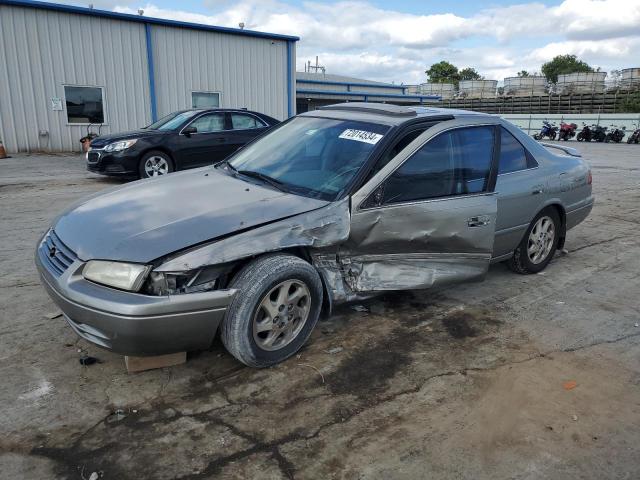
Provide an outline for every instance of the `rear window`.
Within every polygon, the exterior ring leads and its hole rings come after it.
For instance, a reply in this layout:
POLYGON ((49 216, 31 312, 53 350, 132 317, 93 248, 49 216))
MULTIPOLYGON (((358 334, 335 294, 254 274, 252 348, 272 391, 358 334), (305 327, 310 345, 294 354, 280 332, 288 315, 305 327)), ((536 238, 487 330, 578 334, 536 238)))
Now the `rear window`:
POLYGON ((499 170, 499 174, 509 173, 535 167, 537 164, 533 158, 516 138, 507 130, 501 126, 501 132, 499 170))

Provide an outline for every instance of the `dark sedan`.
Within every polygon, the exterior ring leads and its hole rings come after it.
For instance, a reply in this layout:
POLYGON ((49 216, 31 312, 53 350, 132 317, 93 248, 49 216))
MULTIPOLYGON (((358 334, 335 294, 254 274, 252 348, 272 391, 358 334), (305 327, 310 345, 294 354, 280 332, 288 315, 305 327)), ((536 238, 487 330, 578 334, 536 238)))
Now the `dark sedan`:
POLYGON ((140 130, 96 137, 91 143, 91 147, 87 155, 87 170, 106 175, 144 178, 163 175, 177 170, 181 170, 209 165, 225 159, 232 153, 279 122, 271 117, 254 111, 231 109, 213 109, 207 110, 194 109, 175 112, 140 130))

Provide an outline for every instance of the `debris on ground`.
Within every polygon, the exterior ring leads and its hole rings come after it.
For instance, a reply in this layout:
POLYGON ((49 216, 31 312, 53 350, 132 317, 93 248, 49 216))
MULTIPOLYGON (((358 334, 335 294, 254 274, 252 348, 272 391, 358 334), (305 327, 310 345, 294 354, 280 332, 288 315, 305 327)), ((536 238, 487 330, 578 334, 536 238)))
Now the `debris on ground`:
POLYGON ((640 325, 637 321, 634 325, 635 327, 639 327, 640 325))
POLYGON ((86 355, 84 355, 79 358, 79 363, 84 366, 87 366, 92 365, 99 362, 99 360, 95 357, 90 356, 86 355))
POLYGON ((361 304, 351 305, 351 309, 358 312, 368 313, 370 311, 369 308, 361 304))
POLYGON ((127 416, 126 412, 122 409, 116 409, 107 419, 107 423, 113 423, 118 422, 122 420, 127 417, 127 416))
POLYGON ((98 480, 99 476, 98 472, 92 472, 88 480, 98 480))
POLYGON ((565 248, 561 249, 560 252, 561 254, 565 255, 569 254, 569 250, 565 248))
POLYGON ((325 382, 324 376, 320 370, 312 365, 303 363, 299 363, 296 365, 301 366, 305 366, 310 368, 314 370, 320 375, 322 383, 324 384, 325 382))
POLYGON ((62 316, 62 312, 59 310, 45 314, 45 317, 49 319, 54 319, 62 316))
POLYGON ((566 390, 570 390, 574 389, 577 385, 577 382, 574 380, 570 380, 563 383, 563 388, 566 390))
POLYGON ((332 355, 340 352, 344 350, 343 349, 342 347, 335 347, 327 350, 325 350, 325 353, 332 355))
POLYGON ((577 421, 578 419, 577 415, 572 415, 571 417, 573 421, 577 421))

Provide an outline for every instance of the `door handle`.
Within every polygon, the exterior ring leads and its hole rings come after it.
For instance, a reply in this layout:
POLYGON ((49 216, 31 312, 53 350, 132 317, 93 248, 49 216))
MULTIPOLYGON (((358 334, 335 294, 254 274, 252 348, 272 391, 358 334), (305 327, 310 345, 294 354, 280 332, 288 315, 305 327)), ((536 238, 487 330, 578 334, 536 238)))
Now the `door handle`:
POLYGON ((544 190, 542 185, 536 185, 533 189, 531 193, 533 195, 535 195, 542 194, 544 190))
POLYGON ((490 224, 492 218, 488 215, 482 215, 478 216, 470 217, 467 221, 468 226, 471 227, 477 227, 484 226, 490 224))

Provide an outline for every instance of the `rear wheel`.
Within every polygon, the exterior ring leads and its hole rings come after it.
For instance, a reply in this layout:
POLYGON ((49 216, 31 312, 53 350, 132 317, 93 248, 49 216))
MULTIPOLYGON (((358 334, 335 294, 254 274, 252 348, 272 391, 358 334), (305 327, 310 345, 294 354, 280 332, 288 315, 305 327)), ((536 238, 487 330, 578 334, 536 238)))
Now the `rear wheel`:
POLYGON ((531 223, 523 239, 520 244, 516 249, 513 256, 508 262, 509 267, 514 271, 521 274, 528 274, 540 272, 546 267, 553 257, 559 241, 560 221, 557 211, 551 208, 548 208, 539 213, 531 223))
POLYGON ((290 255, 276 254, 262 257, 250 263, 238 273, 229 287, 238 291, 227 311, 221 330, 221 339, 228 351, 241 362, 251 367, 267 367, 283 361, 296 353, 304 344, 309 337, 318 320, 322 303, 323 292, 320 278, 314 267, 300 258, 290 255))
POLYGON ((166 153, 159 151, 152 151, 145 154, 140 161, 139 172, 141 178, 148 178, 165 175, 174 171, 174 165, 172 160, 166 153))

